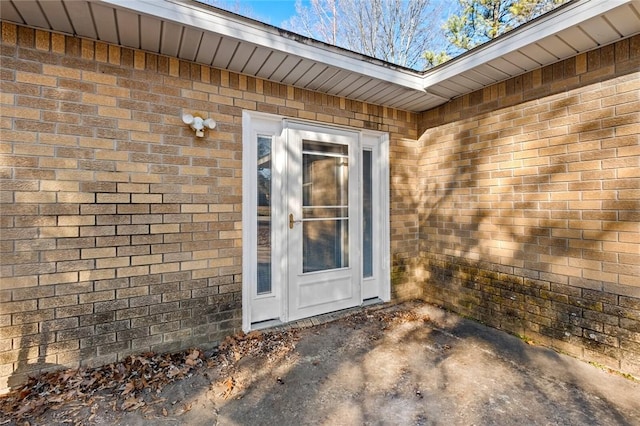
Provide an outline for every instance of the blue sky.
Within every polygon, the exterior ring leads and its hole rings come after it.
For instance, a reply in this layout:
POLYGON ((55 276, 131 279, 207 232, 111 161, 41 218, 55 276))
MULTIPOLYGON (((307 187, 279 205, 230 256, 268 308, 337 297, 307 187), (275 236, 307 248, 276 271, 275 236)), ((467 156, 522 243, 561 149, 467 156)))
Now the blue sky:
POLYGON ((243 0, 240 2, 252 8, 257 17, 268 19, 271 25, 280 26, 279 24, 284 21, 288 20, 291 16, 295 15, 295 0, 243 0))
MULTIPOLYGON (((247 16, 272 25, 281 27, 281 23, 287 20, 296 13, 295 6, 296 0, 221 0, 211 2, 223 8, 227 9, 239 14, 247 16)), ((308 4, 310 0, 303 0, 303 4, 308 4)), ((210 2, 206 0, 200 0, 208 3, 210 2)))

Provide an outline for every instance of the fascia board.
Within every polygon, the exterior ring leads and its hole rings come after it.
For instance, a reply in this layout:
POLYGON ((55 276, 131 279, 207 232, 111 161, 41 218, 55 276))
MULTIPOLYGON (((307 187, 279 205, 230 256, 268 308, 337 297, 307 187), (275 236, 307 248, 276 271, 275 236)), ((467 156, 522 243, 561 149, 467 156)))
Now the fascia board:
POLYGON ((487 63, 504 55, 518 50, 550 36, 557 34, 566 29, 580 24, 590 19, 601 15, 620 6, 630 3, 635 0, 585 0, 567 4, 561 9, 551 13, 547 18, 540 19, 504 35, 500 38, 478 47, 461 56, 431 70, 426 72, 423 77, 423 90, 427 90, 431 87, 476 67, 487 63))
POLYGON ((352 57, 342 52, 334 52, 328 49, 310 45, 286 36, 276 28, 265 25, 253 24, 221 16, 211 12, 197 5, 168 0, 159 1, 155 0, 90 0, 169 21, 190 26, 206 32, 211 31, 222 35, 262 46, 306 59, 336 67, 352 72, 389 82, 415 90, 422 90, 422 76, 421 72, 415 72, 369 63, 364 60, 352 57))

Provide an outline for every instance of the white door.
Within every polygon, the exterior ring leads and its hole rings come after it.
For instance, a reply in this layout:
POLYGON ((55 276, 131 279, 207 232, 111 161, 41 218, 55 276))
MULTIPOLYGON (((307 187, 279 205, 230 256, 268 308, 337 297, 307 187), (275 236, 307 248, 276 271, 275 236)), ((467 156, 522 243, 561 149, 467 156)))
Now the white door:
POLYGON ((360 235, 359 213, 360 209, 358 169, 359 139, 356 133, 293 125, 287 131, 286 145, 287 159, 287 189, 286 194, 287 230, 287 317, 289 321, 355 306, 361 304, 360 235))

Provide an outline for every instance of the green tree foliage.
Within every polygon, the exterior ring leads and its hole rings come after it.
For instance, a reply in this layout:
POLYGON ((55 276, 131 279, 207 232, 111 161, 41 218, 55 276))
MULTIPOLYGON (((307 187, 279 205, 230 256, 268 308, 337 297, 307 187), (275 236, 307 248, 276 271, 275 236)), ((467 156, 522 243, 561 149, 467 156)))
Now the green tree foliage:
POLYGON ((445 50, 440 52, 426 51, 424 56, 428 66, 434 66, 446 61, 455 56, 493 39, 518 26, 539 16, 568 1, 569 0, 458 0, 458 13, 449 17, 442 28, 449 44, 445 50))

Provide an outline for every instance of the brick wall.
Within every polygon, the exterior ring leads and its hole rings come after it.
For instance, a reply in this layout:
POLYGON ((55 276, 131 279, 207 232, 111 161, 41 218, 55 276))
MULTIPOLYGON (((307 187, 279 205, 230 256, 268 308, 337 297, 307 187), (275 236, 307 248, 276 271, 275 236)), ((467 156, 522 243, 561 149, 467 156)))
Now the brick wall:
POLYGON ((426 298, 461 313, 581 357, 640 376, 640 71, 640 36, 636 36, 469 94, 419 116, 420 149, 418 177, 423 191, 419 215, 421 264, 426 298))
MULTIPOLYGON (((416 167, 408 164, 416 151, 417 116, 409 113, 310 92, 149 53, 3 23, 1 52, 0 173, 1 228, 0 349, 0 391, 25 379, 26 375, 53 368, 98 365, 116 361, 131 353, 212 346, 241 327, 241 170, 242 166, 241 113, 245 109, 334 124, 385 131, 391 134, 392 156, 401 159, 390 172, 404 177, 392 181, 393 233, 392 252, 403 258, 417 251, 417 212, 404 198, 414 183, 416 167), (181 121, 181 114, 189 112, 216 119, 218 127, 200 139, 181 121)), ((410 271, 400 268, 395 280, 398 294, 410 293, 410 271)))

